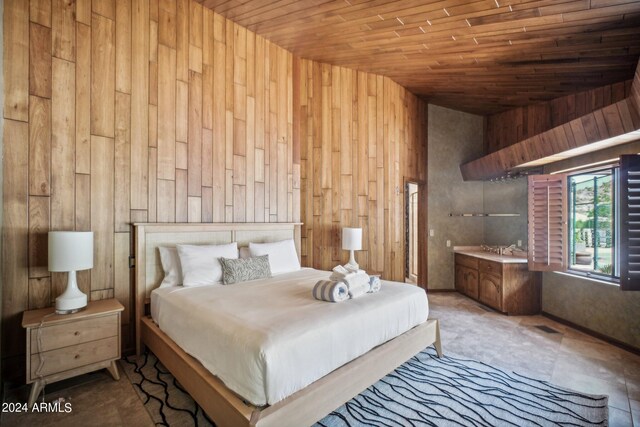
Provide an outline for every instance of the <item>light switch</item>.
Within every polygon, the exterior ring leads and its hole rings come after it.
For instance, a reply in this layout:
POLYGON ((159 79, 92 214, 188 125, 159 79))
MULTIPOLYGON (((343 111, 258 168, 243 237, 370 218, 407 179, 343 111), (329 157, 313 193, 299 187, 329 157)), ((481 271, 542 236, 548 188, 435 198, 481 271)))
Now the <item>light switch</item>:
POLYGON ((446 241, 446 246, 449 247, 451 246, 451 241, 449 240, 446 241))
POLYGON ((522 247, 522 240, 517 240, 517 245, 518 247, 522 247))
POLYGON ((430 237, 433 237, 435 235, 435 231, 434 229, 430 229, 429 234, 430 237))

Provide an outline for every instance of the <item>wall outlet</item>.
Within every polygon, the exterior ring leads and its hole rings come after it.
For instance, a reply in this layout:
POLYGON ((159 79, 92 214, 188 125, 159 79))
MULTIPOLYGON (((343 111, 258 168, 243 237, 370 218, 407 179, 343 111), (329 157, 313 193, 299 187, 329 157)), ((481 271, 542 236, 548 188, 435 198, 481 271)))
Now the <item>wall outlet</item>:
POLYGON ((517 247, 522 247, 522 240, 517 240, 517 247))
POLYGON ((435 231, 434 229, 430 229, 429 234, 430 237, 433 237, 435 235, 435 231))
POLYGON ((449 247, 451 246, 451 241, 449 240, 446 241, 446 246, 449 247))

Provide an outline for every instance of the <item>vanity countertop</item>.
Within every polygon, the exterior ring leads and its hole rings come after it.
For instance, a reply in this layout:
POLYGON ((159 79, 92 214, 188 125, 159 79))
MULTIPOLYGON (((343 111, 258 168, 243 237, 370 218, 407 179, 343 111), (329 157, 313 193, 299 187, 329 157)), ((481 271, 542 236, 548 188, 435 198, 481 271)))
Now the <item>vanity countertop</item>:
POLYGON ((527 263, 528 261, 526 257, 510 255, 501 255, 493 253, 482 251, 481 247, 477 246, 454 246, 454 253, 470 256, 491 261, 505 264, 508 263, 527 263))

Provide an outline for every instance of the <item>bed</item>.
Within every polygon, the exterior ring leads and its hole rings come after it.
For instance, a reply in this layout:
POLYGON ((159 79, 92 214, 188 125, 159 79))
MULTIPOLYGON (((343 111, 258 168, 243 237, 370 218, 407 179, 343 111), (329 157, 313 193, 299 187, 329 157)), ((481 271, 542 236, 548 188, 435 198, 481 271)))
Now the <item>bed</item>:
POLYGON ((311 424, 359 393, 428 345, 434 344, 441 353, 437 320, 427 320, 426 298, 422 304, 414 293, 422 291, 407 285, 386 283, 381 292, 338 304, 319 302, 311 298, 311 287, 319 278, 326 278, 328 273, 309 269, 239 285, 196 288, 157 288, 163 276, 156 247, 181 243, 226 243, 236 241, 240 247, 252 242, 268 242, 293 238, 299 250, 300 224, 136 224, 136 343, 138 354, 147 345, 219 426, 299 426, 311 424), (145 310, 149 303, 153 316, 147 316, 145 310), (188 331, 204 331, 197 335, 188 331), (339 328, 348 323, 350 328, 339 328))

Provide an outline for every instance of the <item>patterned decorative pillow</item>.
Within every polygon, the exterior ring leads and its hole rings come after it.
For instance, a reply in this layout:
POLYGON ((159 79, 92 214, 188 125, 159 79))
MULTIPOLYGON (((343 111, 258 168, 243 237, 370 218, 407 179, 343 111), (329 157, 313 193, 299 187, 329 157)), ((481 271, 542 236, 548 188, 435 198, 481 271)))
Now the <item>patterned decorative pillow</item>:
POLYGON ((272 277, 270 267, 268 254, 249 258, 230 259, 221 257, 219 261, 221 265, 223 274, 223 283, 226 285, 238 283, 246 281, 264 278, 268 278, 272 277))

